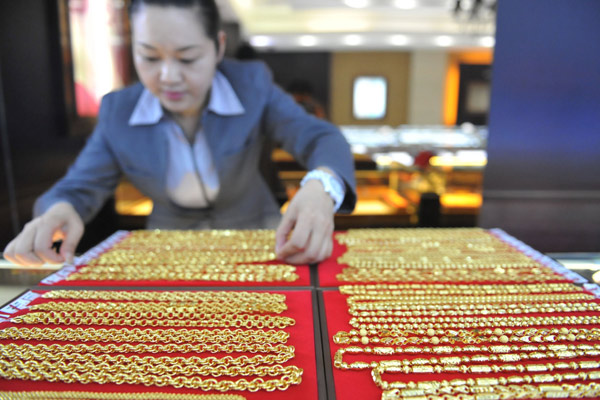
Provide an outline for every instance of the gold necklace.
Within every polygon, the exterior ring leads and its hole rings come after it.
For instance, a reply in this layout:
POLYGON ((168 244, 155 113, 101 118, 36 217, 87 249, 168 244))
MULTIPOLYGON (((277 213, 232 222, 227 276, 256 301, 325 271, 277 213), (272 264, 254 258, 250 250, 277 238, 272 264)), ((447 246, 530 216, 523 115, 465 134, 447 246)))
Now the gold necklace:
POLYGON ((122 291, 74 290, 54 290, 43 293, 42 297, 46 299, 69 299, 96 300, 151 301, 194 302, 231 302, 229 301, 256 303, 264 303, 285 302, 287 297, 283 294, 279 294, 266 292, 252 292, 242 291, 238 292, 230 291, 122 291))
POLYGON ((189 319, 174 320, 162 319, 166 316, 159 313, 148 312, 144 313, 133 313, 121 315, 117 312, 33 312, 10 319, 13 323, 38 324, 48 325, 52 324, 77 325, 109 325, 132 326, 150 326, 155 327, 164 326, 187 327, 214 327, 257 328, 282 329, 295 324, 295 320, 291 318, 265 315, 241 314, 219 314, 197 315, 190 313, 184 314, 184 318, 191 318, 189 319))
POLYGON ((91 392, 69 391, 0 391, 0 400, 244 400, 245 396, 229 394, 184 394, 170 393, 148 392, 139 393, 119 392, 91 392))
MULTIPOLYGON (((154 368, 136 371, 119 368, 112 366, 108 368, 104 365, 80 366, 76 363, 64 362, 57 364, 45 362, 28 361, 22 362, 18 360, 7 361, 0 359, 0 376, 6 379, 17 379, 26 380, 73 383, 92 383, 141 384, 147 386, 171 386, 177 388, 199 389, 206 391, 213 390, 224 392, 235 390, 247 391, 267 390, 265 391, 285 390, 291 385, 296 385, 300 383, 303 370, 295 366, 283 367, 279 365, 271 366, 252 371, 242 370, 238 367, 231 371, 225 371, 233 374, 244 373, 255 374, 263 376, 282 376, 280 378, 266 380, 260 377, 249 380, 243 378, 236 380, 219 380, 212 378, 203 379, 197 376, 190 377, 179 375, 165 374, 163 368, 154 368), (117 372, 113 371, 127 370, 127 373, 117 372), (112 370, 106 373, 105 369, 112 370), (151 370, 154 374, 150 374, 151 370)), ((208 368, 203 372, 209 375, 213 373, 223 374, 222 369, 212 369, 208 368)))
POLYGON ((137 328, 129 329, 110 329, 102 328, 98 329, 88 328, 28 328, 8 327, 0 331, 0 339, 23 340, 85 341, 104 342, 127 342, 150 343, 269 343, 286 343, 289 337, 289 333, 282 330, 264 330, 222 329, 142 329, 137 328))
POLYGON ((161 312, 165 314, 167 318, 183 318, 183 315, 195 314, 199 315, 204 314, 241 313, 263 312, 280 313, 288 309, 285 303, 257 303, 233 302, 228 303, 222 302, 187 303, 159 302, 146 303, 138 302, 133 303, 91 302, 45 302, 47 303, 36 304, 30 307, 30 311, 69 311, 90 312, 94 311, 101 312, 107 311, 112 312, 131 313, 146 312, 150 311, 155 312, 161 312))

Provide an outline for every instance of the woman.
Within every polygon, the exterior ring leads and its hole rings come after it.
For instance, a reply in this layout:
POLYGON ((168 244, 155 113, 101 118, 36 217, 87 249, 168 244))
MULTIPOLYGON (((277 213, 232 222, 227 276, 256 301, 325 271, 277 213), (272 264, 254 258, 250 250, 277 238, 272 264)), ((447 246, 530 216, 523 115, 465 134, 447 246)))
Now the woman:
POLYGON ((154 202, 154 209, 148 220, 148 227, 171 229, 274 228, 279 223, 276 233, 276 253, 279 258, 291 263, 317 262, 329 256, 332 248, 333 215, 335 211, 351 212, 355 202, 353 167, 349 146, 336 127, 308 115, 274 83, 268 70, 259 62, 237 62, 223 59, 225 40, 214 0, 134 0, 130 6, 134 62, 140 83, 105 96, 100 109, 97 127, 76 161, 64 177, 38 199, 34 208, 35 217, 5 249, 4 256, 13 262, 31 265, 71 262, 77 244, 82 236, 84 223, 91 219, 110 195, 123 175, 154 202), (278 206, 257 169, 262 140, 268 134, 310 170, 284 216, 280 218, 278 206), (58 238, 64 239, 59 255, 52 250, 52 241, 58 238))

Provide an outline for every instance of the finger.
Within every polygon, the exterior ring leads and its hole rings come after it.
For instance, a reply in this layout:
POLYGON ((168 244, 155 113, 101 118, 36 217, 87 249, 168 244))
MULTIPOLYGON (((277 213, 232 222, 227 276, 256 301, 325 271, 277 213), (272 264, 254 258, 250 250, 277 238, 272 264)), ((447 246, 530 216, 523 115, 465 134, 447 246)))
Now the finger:
POLYGON ((311 226, 306 220, 306 218, 301 219, 299 218, 296 223, 289 239, 279 250, 279 258, 286 259, 296 253, 303 252, 307 245, 308 245, 311 232, 311 226))
POLYGON ((76 248, 83 234, 84 230, 84 226, 80 219, 73 218, 68 221, 63 231, 65 235, 60 251, 61 255, 63 256, 66 263, 72 263, 73 261, 76 248))
POLYGON ((33 221, 26 224, 22 232, 15 238, 14 251, 13 255, 18 264, 26 266, 39 266, 44 264, 44 261, 37 256, 33 251, 35 234, 37 226, 37 224, 33 221))
POLYGON ((45 262, 55 264, 64 262, 64 258, 55 251, 52 247, 54 232, 56 228, 47 224, 41 224, 39 228, 37 229, 34 240, 33 248, 36 255, 45 262))
POLYGON ((15 242, 16 238, 15 238, 7 245, 3 252, 3 257, 7 260, 13 263, 17 264, 18 262, 15 256, 14 252, 15 242))
POLYGON ((285 213, 276 231, 276 239, 275 250, 279 259, 279 253, 280 249, 284 246, 287 241, 288 235, 293 228, 295 223, 295 218, 291 216, 293 212, 289 208, 287 213, 285 213))

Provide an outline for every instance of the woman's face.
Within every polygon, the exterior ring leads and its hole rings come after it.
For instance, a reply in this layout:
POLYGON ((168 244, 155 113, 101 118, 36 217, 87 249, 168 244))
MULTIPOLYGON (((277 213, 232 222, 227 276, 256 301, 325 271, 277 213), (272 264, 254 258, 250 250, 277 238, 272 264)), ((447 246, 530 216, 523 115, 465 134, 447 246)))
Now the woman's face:
POLYGON ((214 41, 206 35, 196 8, 149 6, 143 4, 133 16, 132 21, 133 52, 135 68, 143 85, 160 100, 163 107, 169 112, 182 116, 198 116, 206 100, 218 62, 223 58, 225 36, 223 32, 219 33, 220 50, 217 50, 214 41))

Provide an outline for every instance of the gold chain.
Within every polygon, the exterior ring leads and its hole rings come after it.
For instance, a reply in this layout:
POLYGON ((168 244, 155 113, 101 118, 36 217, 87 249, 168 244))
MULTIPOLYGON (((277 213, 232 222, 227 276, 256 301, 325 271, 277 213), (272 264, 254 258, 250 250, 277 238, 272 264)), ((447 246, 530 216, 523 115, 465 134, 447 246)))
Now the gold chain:
POLYGON ((348 297, 347 302, 350 307, 356 309, 392 309, 396 306, 406 306, 406 304, 439 304, 443 305, 460 304, 483 304, 504 303, 508 302, 513 303, 560 301, 598 300, 594 295, 585 293, 567 293, 565 294, 518 295, 465 296, 460 297, 436 296, 422 296, 418 295, 410 296, 379 296, 357 295, 348 297))
POLYGON ((126 291, 90 290, 54 290, 44 293, 42 297, 48 299, 68 299, 91 300, 114 300, 133 301, 137 300, 156 301, 187 302, 228 302, 232 301, 241 302, 264 303, 282 302, 286 302, 286 296, 283 294, 264 292, 253 292, 241 291, 239 292, 229 291, 126 291))
POLYGON ((143 343, 134 345, 127 343, 119 345, 111 344, 105 345, 95 344, 91 345, 79 344, 67 344, 63 345, 53 344, 48 345, 44 344, 39 344, 33 345, 27 343, 20 345, 10 344, 0 345, 0 351, 5 352, 15 351, 24 348, 32 352, 39 352, 56 353, 63 352, 67 354, 76 353, 99 353, 103 354, 120 353, 219 353, 277 353, 277 359, 270 357, 265 359, 264 363, 272 363, 277 362, 282 363, 290 359, 294 356, 295 348, 291 346, 281 344, 277 345, 257 343, 245 344, 222 343, 210 344, 203 343, 199 344, 147 344, 143 343))
POLYGON ((223 329, 194 329, 190 330, 186 329, 117 329, 67 328, 63 329, 57 328, 26 328, 8 327, 0 331, 0 339, 25 340, 89 341, 102 342, 175 343, 226 343, 230 344, 239 343, 286 343, 290 334, 282 330, 273 330, 265 331, 261 330, 223 329))
POLYGON ((583 303, 548 303, 538 304, 534 303, 528 304, 524 303, 520 304, 482 304, 463 306, 417 305, 395 306, 393 310, 379 310, 365 311, 349 310, 350 315, 360 317, 371 317, 375 318, 390 317, 417 317, 424 316, 441 317, 448 316, 453 317, 470 315, 507 314, 548 313, 568 313, 579 312, 600 311, 600 303, 583 303))
POLYGON ((339 281, 354 282, 377 282, 400 281, 435 282, 453 282, 460 281, 469 282, 478 281, 501 282, 543 282, 561 280, 566 279, 548 268, 531 268, 527 271, 507 268, 503 269, 497 269, 477 270, 473 271, 459 268, 455 270, 444 270, 434 269, 427 271, 414 270, 410 268, 396 269, 384 269, 380 268, 365 269, 345 268, 340 274, 335 275, 339 281))
MULTIPOLYGON (((497 377, 466 379, 464 380, 458 379, 450 381, 438 381, 408 382, 400 381, 392 382, 384 381, 381 376, 385 373, 402 373, 402 367, 397 367, 397 361, 381 361, 376 368, 372 369, 372 376, 376 385, 385 390, 394 389, 404 389, 412 387, 420 387, 427 392, 428 388, 431 394, 437 394, 441 388, 460 387, 476 387, 480 386, 491 387, 510 384, 553 383, 558 383, 570 380, 600 380, 600 371, 594 371, 586 372, 582 371, 551 374, 521 375, 514 375, 506 377, 497 377)), ((579 363, 575 363, 578 369, 579 363)), ((598 362, 589 362, 594 364, 598 362)), ((586 361, 581 363, 589 363, 586 361)))
POLYGON ((422 389, 401 389, 383 390, 381 400, 466 400, 489 399, 542 399, 571 398, 575 399, 588 398, 596 398, 600 396, 600 384, 593 382, 585 384, 580 383, 572 384, 548 384, 532 385, 528 384, 520 385, 475 386, 471 387, 465 386, 452 386, 444 387, 443 394, 426 394, 430 392, 422 389))
POLYGON ((492 317, 457 317, 453 318, 447 317, 438 318, 434 317, 354 317, 350 319, 349 324, 354 327, 358 328, 407 330, 420 329, 475 328, 499 326, 504 327, 518 327, 548 325, 596 325, 600 323, 600 316, 594 315, 575 316, 569 315, 560 315, 556 316, 546 316, 542 317, 534 316, 514 317, 516 316, 492 317))
POLYGON ((36 304, 30 307, 30 311, 84 311, 88 312, 95 311, 102 312, 106 311, 127 313, 144 312, 152 311, 166 313, 168 318, 183 318, 177 315, 216 313, 222 313, 265 312, 280 313, 288 309, 285 303, 253 303, 233 302, 229 303, 223 302, 185 303, 159 302, 145 303, 137 302, 133 303, 91 302, 45 302, 47 303, 36 304))
POLYGON ((481 353, 474 356, 466 355, 424 359, 420 358, 406 358, 399 361, 405 364, 457 364, 467 361, 477 362, 484 361, 498 361, 508 362, 532 359, 537 360, 547 358, 567 359, 581 357, 598 357, 600 353, 600 345, 577 344, 575 345, 524 345, 518 346, 514 345, 482 346, 443 346, 429 347, 417 346, 404 348, 400 347, 368 347, 351 346, 338 349, 334 357, 334 366, 339 369, 354 369, 358 370, 374 368, 379 364, 375 361, 369 362, 360 361, 349 363, 343 361, 344 354, 363 354, 379 356, 408 355, 440 355, 456 353, 481 353))
POLYGON ((503 294, 549 293, 560 292, 583 292, 582 288, 570 283, 547 283, 549 284, 490 285, 448 284, 384 284, 362 285, 343 285, 339 287, 340 293, 347 295, 404 295, 408 294, 415 295, 422 295, 431 294, 439 296, 453 294, 458 294, 471 296, 476 295, 503 294))
MULTIPOLYGON (((274 355, 273 354, 235 357, 227 356, 221 358, 213 357, 169 357, 165 356, 157 357, 146 356, 142 357, 136 355, 126 356, 120 354, 113 356, 106 354, 97 355, 83 352, 64 353, 61 351, 74 346, 21 345, 9 344, 0 346, 0 356, 8 361, 19 359, 24 361, 33 360, 48 362, 54 362, 69 361, 69 363, 81 363, 81 365, 104 363, 114 363, 113 367, 118 370, 127 366, 137 367, 152 366, 186 368, 193 373, 204 374, 200 371, 207 371, 206 367, 231 366, 247 366, 251 368, 261 364, 281 364, 295 357, 293 351, 274 355)), ((179 371, 174 369, 174 373, 179 371)))
MULTIPOLYGON (((335 344, 361 344, 366 345, 370 343, 386 345, 406 345, 429 344, 433 345, 461 343, 472 344, 484 342, 501 343, 517 342, 528 343, 538 343, 564 341, 573 342, 583 340, 596 341, 600 339, 600 329, 596 328, 591 329, 579 328, 567 329, 567 333, 561 333, 561 329, 542 329, 530 328, 521 330, 503 329, 498 328, 493 331, 489 330, 479 331, 468 331, 464 330, 458 331, 451 330, 443 332, 448 336, 404 336, 401 331, 394 332, 390 331, 384 332, 385 336, 373 336, 380 332, 363 329, 359 331, 353 330, 349 332, 340 331, 334 335, 333 339, 335 344)), ((433 334, 439 335, 439 331, 434 331, 433 334)))
POLYGON ((247 391, 268 390, 266 391, 285 390, 291 385, 301 383, 302 369, 295 366, 284 367, 277 365, 251 371, 242 370, 241 367, 234 367, 229 370, 218 369, 211 371, 204 371, 208 374, 214 373, 223 375, 225 371, 232 374, 245 373, 266 376, 281 376, 281 378, 266 380, 261 377, 250 380, 244 378, 236 380, 218 380, 214 378, 203 379, 196 376, 189 377, 164 373, 164 368, 153 368, 156 374, 150 374, 144 370, 121 372, 106 372, 107 369, 112 370, 118 369, 103 364, 81 367, 81 371, 76 370, 80 366, 67 360, 61 363, 55 363, 13 360, 9 362, 0 359, 0 376, 6 379, 13 379, 73 383, 91 383, 142 384, 146 386, 171 386, 177 388, 199 389, 207 391, 214 390, 223 392, 235 390, 247 391))
POLYGON ((132 326, 145 326, 208 327, 265 328, 273 329, 277 328, 281 329, 296 324, 293 318, 264 315, 242 314, 216 314, 196 315, 192 313, 184 313, 183 318, 191 318, 176 320, 160 319, 166 317, 159 312, 131 313, 122 315, 118 312, 33 312, 12 318, 12 323, 41 324, 48 325, 53 324, 76 325, 109 325, 132 326))
POLYGON ((251 265, 241 265, 233 272, 224 272, 216 268, 206 268, 188 263, 184 263, 180 268, 162 265, 158 266, 152 264, 152 268, 135 266, 123 266, 118 268, 113 264, 84 267, 67 277, 68 280, 187 280, 257 282, 272 282, 277 281, 292 282, 298 280, 299 276, 295 272, 297 267, 285 265, 268 265, 269 268, 255 267, 251 265))
POLYGON ((120 392, 91 392, 69 391, 23 391, 19 392, 13 391, 0 391, 0 400, 244 400, 245 396, 229 394, 183 394, 171 393, 149 392, 138 393, 120 392))

